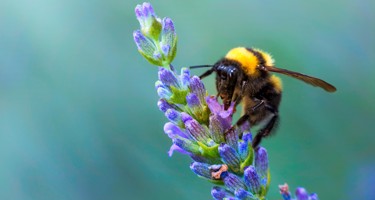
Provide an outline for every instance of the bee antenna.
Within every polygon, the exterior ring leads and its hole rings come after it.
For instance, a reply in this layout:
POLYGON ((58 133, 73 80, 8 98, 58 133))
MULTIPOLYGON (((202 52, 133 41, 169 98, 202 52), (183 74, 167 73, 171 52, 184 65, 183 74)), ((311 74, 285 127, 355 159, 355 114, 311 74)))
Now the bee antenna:
POLYGON ((190 66, 189 68, 191 69, 200 68, 213 67, 213 65, 198 65, 196 66, 190 66))

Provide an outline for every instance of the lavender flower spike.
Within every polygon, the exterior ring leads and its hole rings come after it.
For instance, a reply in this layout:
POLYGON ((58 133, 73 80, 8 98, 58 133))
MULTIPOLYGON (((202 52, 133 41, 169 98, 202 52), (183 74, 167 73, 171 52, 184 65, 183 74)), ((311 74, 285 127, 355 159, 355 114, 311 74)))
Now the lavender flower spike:
MULTIPOLYGON (((175 26, 171 18, 165 17, 161 20, 156 14, 150 3, 144 3, 135 7, 135 13, 141 28, 133 33, 134 40, 141 55, 153 65, 159 66, 158 80, 155 84, 155 88, 160 99, 157 104, 159 108, 165 115, 169 122, 164 125, 164 131, 173 142, 167 154, 172 157, 173 152, 178 152, 188 156, 194 161, 190 166, 191 170, 197 175, 216 184, 222 185, 221 187, 213 186, 211 193, 214 199, 239 200, 266 200, 270 179, 268 156, 265 148, 252 149, 252 136, 248 122, 239 127, 233 126, 232 116, 235 109, 235 102, 227 109, 213 96, 209 96, 202 81, 196 76, 191 76, 188 68, 181 68, 181 74, 177 74, 171 64, 176 54, 177 38, 175 26)), ((279 186, 283 200, 318 200, 317 194, 308 194, 306 190, 299 187, 296 192, 296 198, 292 198, 287 185, 279 186)))

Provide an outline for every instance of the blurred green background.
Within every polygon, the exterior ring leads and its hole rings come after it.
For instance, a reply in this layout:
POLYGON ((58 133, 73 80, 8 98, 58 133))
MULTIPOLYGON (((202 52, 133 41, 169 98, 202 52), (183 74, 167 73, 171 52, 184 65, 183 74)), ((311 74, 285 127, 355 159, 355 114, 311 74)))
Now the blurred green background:
MULTIPOLYGON (((167 154, 171 141, 163 132, 163 124, 167 121, 156 105, 158 98, 154 89, 154 83, 157 78, 157 67, 152 66, 140 56, 133 41, 132 32, 140 27, 134 15, 134 7, 142 1, 126 0, 112 0, 106 1, 90 0, 1 0, 0 8, 0 199, 41 199, 210 199, 211 184, 195 176, 189 169, 190 159, 177 153, 170 159, 167 154)), ((321 199, 375 199, 375 136, 373 128, 375 121, 375 26, 374 1, 367 0, 353 1, 345 0, 323 1, 261 1, 257 0, 235 1, 166 1, 151 1, 159 17, 168 16, 174 20, 179 37, 178 52, 174 64, 178 67, 203 64, 212 64, 231 48, 238 46, 256 47, 272 53, 278 66, 319 77, 332 83, 338 88, 338 93, 330 94, 296 80, 283 76, 285 90, 281 107, 281 123, 276 136, 263 142, 269 153, 272 178, 268 199, 281 199, 276 185, 288 182, 293 191, 298 186, 303 186, 312 192, 317 192, 321 199)), ((204 80, 211 94, 215 93, 213 76, 204 80)), ((200 74, 203 70, 195 70, 194 74, 200 74)))

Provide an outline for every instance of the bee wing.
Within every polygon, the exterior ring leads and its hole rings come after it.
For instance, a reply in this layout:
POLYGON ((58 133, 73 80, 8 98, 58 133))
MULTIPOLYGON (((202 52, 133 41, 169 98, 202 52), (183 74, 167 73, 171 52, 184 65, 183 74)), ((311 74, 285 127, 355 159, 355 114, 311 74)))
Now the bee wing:
POLYGON ((321 87, 322 88, 328 92, 335 92, 336 90, 336 88, 332 85, 318 78, 313 77, 296 72, 283 69, 272 66, 265 66, 265 70, 272 72, 280 73, 285 75, 290 76, 303 81, 306 83, 310 84, 317 87, 321 87))

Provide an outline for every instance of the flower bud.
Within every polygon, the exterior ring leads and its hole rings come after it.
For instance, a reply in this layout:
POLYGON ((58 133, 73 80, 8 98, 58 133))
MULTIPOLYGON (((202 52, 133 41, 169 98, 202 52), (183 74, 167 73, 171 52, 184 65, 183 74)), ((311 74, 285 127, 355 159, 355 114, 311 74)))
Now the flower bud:
POLYGON ((177 126, 174 124, 170 122, 167 122, 164 126, 164 131, 168 136, 168 137, 172 139, 175 138, 176 135, 180 136, 184 138, 185 138, 189 139, 188 138, 187 134, 183 131, 177 126))
POLYGON ((296 190, 295 194, 297 199, 298 200, 309 200, 309 196, 307 191, 303 188, 302 187, 298 187, 296 190))
POLYGON ((194 162, 190 165, 190 169, 196 174, 201 177, 203 177, 207 179, 212 179, 211 176, 211 172, 209 168, 210 165, 205 163, 194 162))
POLYGON ((234 149, 236 149, 238 146, 238 134, 237 129, 234 129, 230 128, 230 129, 226 131, 225 135, 225 139, 226 143, 234 149))
POLYGON ((188 121, 191 120, 193 120, 193 118, 188 114, 184 112, 182 112, 181 115, 181 119, 184 124, 188 121))
POLYGON ((165 113, 168 109, 172 109, 175 108, 164 99, 160 99, 157 103, 157 105, 160 111, 164 112, 165 113))
POLYGON ((190 83, 190 72, 188 68, 182 68, 181 71, 180 80, 181 78, 181 85, 183 89, 187 89, 190 83))
POLYGON ((199 100, 197 96, 198 95, 193 94, 195 93, 191 93, 186 96, 186 101, 190 109, 191 108, 193 111, 199 109, 201 105, 199 100))
POLYGON ((225 127, 227 126, 226 121, 218 115, 216 114, 211 114, 211 115, 209 119, 209 128, 211 135, 211 137, 215 142, 220 144, 221 143, 225 141, 224 134, 224 133, 226 129, 225 127))
POLYGON ((171 146, 169 151, 168 152, 169 157, 173 157, 172 156, 175 150, 176 151, 182 153, 182 154, 191 155, 191 153, 186 151, 175 144, 171 144, 173 145, 171 146))
POLYGON ((238 150, 241 160, 244 161, 247 157, 250 151, 252 139, 252 134, 249 132, 244 132, 242 137, 242 141, 238 142, 238 150))
POLYGON ((216 186, 214 186, 211 191, 211 195, 216 199, 218 200, 222 200, 223 198, 227 197, 228 193, 224 188, 216 186))
POLYGON ((158 73, 159 79, 165 86, 169 87, 174 86, 172 87, 178 88, 179 86, 179 82, 176 77, 174 73, 172 71, 162 67, 160 67, 158 73))
POLYGON ((240 199, 255 199, 255 198, 253 194, 241 188, 235 191, 235 196, 240 199))
POLYGON ((201 80, 197 76, 193 76, 190 80, 190 88, 191 92, 197 95, 201 102, 205 102, 205 98, 206 92, 204 85, 201 80))
POLYGON ((158 39, 161 32, 162 27, 161 20, 157 18, 155 13, 150 3, 144 3, 141 5, 137 5, 135 9, 135 13, 138 20, 140 24, 142 33, 146 36, 152 38, 156 41, 158 39))
POLYGON ((160 44, 162 51, 166 59, 166 61, 168 64, 172 62, 176 54, 177 46, 177 38, 173 22, 170 18, 164 18, 162 21, 161 41, 160 44))
POLYGON ((238 154, 233 148, 228 145, 222 142, 218 148, 219 153, 223 162, 228 165, 228 166, 232 171, 237 173, 238 172, 240 171, 240 162, 241 162, 238 154))
POLYGON ((223 173, 223 180, 226 187, 232 192, 236 191, 237 190, 241 189, 241 188, 246 190, 247 188, 245 184, 240 177, 237 176, 231 173, 227 172, 223 173))
POLYGON ((137 46, 138 50, 141 54, 147 60, 152 64, 159 66, 163 65, 162 64, 162 61, 161 56, 158 56, 157 48, 153 41, 143 35, 140 30, 137 30, 133 32, 133 34, 134 40, 137 46))
POLYGON ((191 140, 185 138, 179 137, 181 136, 176 136, 173 140, 172 138, 173 143, 182 149, 188 152, 195 154, 200 154, 200 148, 196 143, 191 141, 191 140))
POLYGON ((208 130, 207 130, 195 120, 193 119, 185 122, 185 125, 186 129, 191 136, 193 138, 197 141, 204 142, 202 143, 207 143, 207 142, 209 138, 208 130))
POLYGON ((179 125, 182 121, 181 120, 181 113, 172 108, 173 109, 168 109, 165 113, 165 115, 169 120, 175 124, 179 125))
POLYGON ((160 98, 168 100, 171 98, 172 94, 169 90, 162 87, 158 87, 160 88, 157 88, 157 93, 160 98))
POLYGON ((247 167, 244 172, 244 177, 246 185, 247 185, 251 192, 255 194, 259 192, 261 188, 260 181, 259 177, 254 167, 250 165, 250 166, 247 167))
POLYGON ((262 147, 260 147, 256 150, 255 155, 255 159, 254 163, 256 170, 261 177, 267 177, 268 169, 269 166, 268 161, 268 155, 266 149, 262 147))

